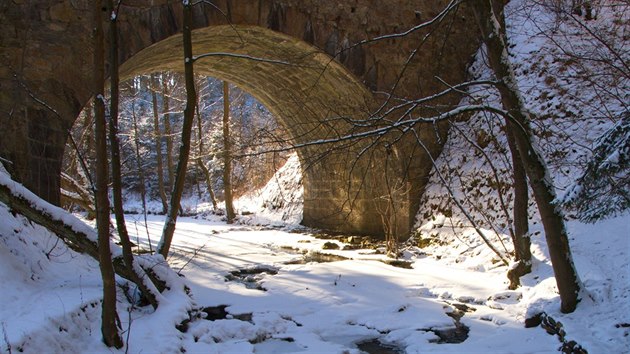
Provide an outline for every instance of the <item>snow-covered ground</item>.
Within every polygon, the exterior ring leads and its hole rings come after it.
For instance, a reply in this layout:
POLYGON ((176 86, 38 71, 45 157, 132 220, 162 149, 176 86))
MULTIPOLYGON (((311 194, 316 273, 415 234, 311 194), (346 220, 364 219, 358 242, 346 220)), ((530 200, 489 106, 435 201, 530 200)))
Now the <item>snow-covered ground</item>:
MULTIPOLYGON (((240 216, 238 225, 227 225, 216 215, 179 219, 169 262, 181 276, 181 284, 164 293, 157 311, 132 306, 121 287, 118 296, 118 310, 126 346, 118 351, 106 347, 101 343, 100 322, 101 277, 95 260, 73 252, 48 231, 11 212, 0 202, 0 280, 3 284, 0 311, 3 339, 0 346, 2 352, 51 353, 360 353, 361 349, 369 353, 402 353, 556 353, 561 345, 558 336, 549 334, 539 326, 525 329, 525 319, 542 311, 562 324, 565 342, 574 341, 591 353, 623 353, 629 344, 630 248, 630 214, 593 225, 569 222, 575 260, 587 294, 573 314, 561 314, 555 282, 542 237, 533 237, 534 271, 523 278, 523 287, 507 291, 506 267, 492 262, 493 255, 470 229, 443 228, 446 218, 440 217, 420 229, 439 231, 441 241, 422 248, 407 246, 404 251, 405 269, 386 263, 392 260, 373 249, 343 249, 347 242, 357 246, 354 238, 327 240, 314 237, 290 223, 281 228, 277 217, 289 213, 296 200, 288 198, 274 217, 240 216), (191 298, 185 295, 181 285, 189 287, 191 298), (341 246, 331 250, 330 243, 341 246), (186 329, 176 327, 186 322, 186 329)), ((143 250, 154 248, 163 227, 163 216, 149 216, 146 226, 142 215, 126 216, 132 238, 143 250)), ((299 190, 294 174, 281 174, 295 167, 289 163, 273 183, 299 190)), ((299 192, 288 193, 299 200, 299 192)))
MULTIPOLYGON (((345 242, 356 244, 351 238, 328 240, 297 232, 291 224, 284 228, 251 225, 262 221, 256 216, 242 216, 238 225, 227 225, 217 216, 179 219, 169 263, 183 277, 164 293, 157 310, 132 306, 121 287, 118 293, 118 311, 126 347, 117 351, 102 345, 100 331, 101 279, 95 260, 71 251, 50 232, 12 213, 0 202, 0 280, 3 285, 0 313, 3 352, 48 353, 356 353, 393 353, 394 348, 405 353, 545 353, 557 351, 561 344, 557 335, 550 335, 540 327, 524 328, 525 318, 543 311, 562 324, 565 342, 575 341, 591 353, 620 353, 627 350, 630 331, 628 322, 630 286, 628 281, 630 218, 629 214, 592 225, 569 223, 575 259, 587 293, 574 314, 559 314, 559 301, 544 242, 538 237, 533 238, 535 260, 532 273, 524 277, 522 288, 507 291, 506 266, 492 264, 492 255, 470 230, 450 234, 450 245, 436 243, 424 248, 406 246, 403 257, 406 269, 386 263, 387 257, 373 249, 344 250, 345 242), (182 291, 184 285, 190 289, 190 298, 182 291), (330 243, 341 246, 333 251, 330 243)), ((159 239, 163 225, 162 216, 150 216, 146 225, 141 214, 126 217, 132 238, 145 251, 159 239)), ((295 186, 295 176, 290 174, 271 183, 295 186)), ((17 191, 24 191, 1 171, 2 183, 17 191)), ((446 221, 443 217, 421 227, 434 230, 446 221)), ((57 217, 76 224, 77 220, 56 210, 57 217)), ((448 240, 447 233, 442 230, 442 240, 448 240)), ((34 201, 42 209, 46 203, 34 201)))
MULTIPOLYGON (((573 315, 559 314, 559 301, 549 263, 538 250, 545 247, 536 242, 534 272, 524 278, 524 286, 514 291, 507 291, 506 266, 475 267, 475 257, 432 257, 438 249, 408 248, 404 255, 414 269, 399 268, 379 261, 386 258, 369 250, 322 250, 325 242, 342 243, 315 238, 311 235, 241 225, 229 226, 220 221, 182 218, 178 223, 170 261, 174 269, 182 274, 197 308, 226 306, 227 318, 215 320, 199 319, 191 321, 185 334, 174 327, 186 317, 187 304, 166 293, 164 303, 156 312, 143 308, 132 308, 119 291, 119 314, 129 353, 306 353, 359 353, 356 343, 376 338, 410 353, 554 353, 560 345, 558 339, 539 327, 526 329, 523 322, 528 313, 544 311, 564 325, 567 340, 574 340, 592 353, 620 353, 627 350, 629 342, 629 252, 628 241, 630 218, 625 216, 592 226, 570 223, 576 262, 590 298, 584 298, 573 315), (448 316, 458 307, 465 311, 458 325, 461 344, 441 343, 435 332, 456 328, 455 320, 448 316), (319 252, 341 255, 349 259, 326 263, 297 262, 319 252), (244 271, 243 280, 239 280, 237 271, 244 271), (255 269, 267 271, 256 275, 255 269)), ((13 215, 0 203, 0 263, 3 288, 0 315, 4 339, 1 347, 3 352, 51 353, 112 352, 100 342, 100 278, 96 262, 67 249, 45 230, 13 215)), ((152 240, 157 240, 163 225, 162 217, 150 216, 148 227, 152 240)), ((148 249, 145 228, 129 228, 142 247, 148 249)), ((136 214, 128 217, 130 225, 143 224, 136 214)))

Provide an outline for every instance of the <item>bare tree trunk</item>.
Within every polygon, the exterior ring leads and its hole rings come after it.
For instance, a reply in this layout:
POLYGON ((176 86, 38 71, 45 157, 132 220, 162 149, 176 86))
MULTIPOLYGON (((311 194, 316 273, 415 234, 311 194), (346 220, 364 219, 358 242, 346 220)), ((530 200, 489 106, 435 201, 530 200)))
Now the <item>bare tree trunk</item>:
POLYGON ((561 210, 555 203, 555 191, 546 165, 543 157, 533 143, 533 136, 530 124, 531 117, 520 97, 513 69, 509 60, 505 36, 499 25, 504 22, 502 13, 503 3, 497 0, 476 0, 473 6, 488 53, 489 64, 499 81, 497 85, 504 108, 509 112, 511 119, 506 125, 513 134, 520 158, 523 164, 532 189, 541 216, 551 260, 561 300, 561 312, 569 313, 574 311, 579 301, 580 281, 572 259, 568 236, 561 210))
POLYGON ((176 174, 176 178, 171 197, 171 201, 161 240, 158 246, 158 252, 166 259, 168 255, 174 232, 184 186, 185 179, 190 150, 190 146, 192 127, 197 100, 195 87, 193 67, 192 36, 191 30, 192 24, 192 4, 189 2, 185 2, 183 8, 183 37, 184 59, 186 90, 186 106, 184 110, 184 119, 182 131, 182 138, 179 157, 176 174))
POLYGON ((102 323, 101 328, 104 343, 110 347, 122 348, 123 344, 122 337, 118 334, 116 304, 116 286, 110 248, 109 227, 108 173, 106 126, 104 103, 104 41, 102 13, 103 9, 101 1, 94 1, 93 8, 94 44, 93 92, 95 99, 94 109, 95 123, 96 163, 96 201, 99 263, 103 284, 102 323))
POLYGON ((166 140, 166 146, 167 178, 168 176, 167 185, 167 190, 172 191, 174 182, 173 161, 172 151, 173 151, 172 133, 170 121, 170 111, 168 94, 169 94, 168 82, 167 78, 165 74, 163 74, 162 87, 163 109, 164 129, 164 133, 166 140))
POLYGON ((110 45, 110 110, 109 131, 111 162, 113 204, 117 228, 123 251, 123 255, 126 265, 129 269, 133 269, 133 257, 130 240, 125 223, 122 194, 120 145, 118 135, 119 88, 118 61, 118 46, 117 13, 112 0, 107 0, 107 6, 112 12, 112 16, 110 16, 110 29, 109 33, 110 45))
MULTIPOLYGON (((112 191, 114 203, 114 210, 118 233, 120 238, 125 265, 128 269, 128 273, 132 276, 132 280, 139 288, 142 293, 155 309, 158 305, 156 299, 134 270, 134 260, 131 244, 125 222, 122 195, 120 145, 118 137, 119 86, 118 43, 118 35, 117 24, 118 8, 114 8, 113 0, 107 0, 108 7, 112 12, 110 19, 110 79, 111 83, 110 104, 110 117, 109 126, 112 173, 112 191)), ((144 186, 144 178, 141 177, 142 186, 144 186)))
MULTIPOLYGON (((514 196, 513 209, 514 228, 511 234, 515 255, 515 263, 508 272, 507 276, 510 281, 509 289, 516 289, 520 284, 520 277, 531 272, 531 242, 529 232, 528 205, 529 201, 527 178, 525 168, 521 159, 514 135, 514 130, 519 127, 512 122, 506 121, 505 133, 510 150, 513 170, 513 182, 514 196)), ((499 21, 499 33, 506 39, 505 17, 501 15, 497 20, 499 21)), ((497 6, 505 6, 497 3, 497 6)))
POLYGON ((196 108, 197 114, 197 119, 198 141, 198 157, 196 158, 196 162, 198 166, 201 170, 204 175, 205 180, 212 204, 215 211, 217 208, 217 203, 213 188, 210 172, 203 162, 202 157, 204 154, 203 139, 202 122, 201 115, 199 111, 199 105, 198 103, 196 108))
POLYGON ((223 179, 224 185, 224 196, 226 212, 227 223, 231 224, 235 217, 233 202, 231 180, 231 146, 230 135, 229 118, 230 110, 229 89, 229 85, 225 80, 223 84, 224 110, 223 115, 223 133, 224 151, 223 155, 224 161, 223 179))
POLYGON ((513 171, 514 197, 513 208, 514 229, 513 234, 513 243, 514 247, 516 264, 508 272, 508 278, 510 281, 509 289, 516 289, 520 284, 520 277, 531 272, 531 242, 529 232, 528 207, 529 195, 525 169, 524 169, 513 134, 513 130, 518 128, 513 126, 506 129, 506 133, 509 147, 511 152, 513 171))
POLYGON ((162 204, 162 213, 166 214, 168 209, 167 198, 164 183, 164 173, 162 151, 162 136, 159 121, 159 114, 157 104, 157 95, 156 91, 158 86, 158 79, 156 74, 151 74, 152 83, 152 87, 151 91, 152 97, 153 114, 154 122, 154 131, 157 157, 158 189, 159 194, 162 204))

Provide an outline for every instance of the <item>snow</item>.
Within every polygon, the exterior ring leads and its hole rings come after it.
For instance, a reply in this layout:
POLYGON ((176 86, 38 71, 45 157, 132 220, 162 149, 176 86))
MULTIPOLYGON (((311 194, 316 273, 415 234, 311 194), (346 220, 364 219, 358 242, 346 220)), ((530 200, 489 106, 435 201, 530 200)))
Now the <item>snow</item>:
MULTIPOLYGON (((586 288, 587 296, 572 314, 560 314, 557 292, 545 245, 541 237, 533 237, 533 273, 523 277, 523 286, 516 290, 507 290, 506 267, 492 261, 494 255, 471 228, 456 228, 449 224, 453 220, 442 215, 421 227, 428 232, 440 231, 441 240, 449 241, 449 245, 437 243, 424 248, 407 246, 404 251, 404 259, 411 262, 413 269, 401 269, 380 261, 387 257, 372 250, 322 250, 325 241, 308 234, 278 228, 283 218, 270 221, 254 215, 240 217, 241 225, 225 225, 218 215, 206 219, 182 217, 178 222, 169 263, 182 277, 169 277, 170 290, 162 293, 158 310, 133 307, 119 289, 118 311, 127 347, 120 350, 130 353, 294 353, 359 353, 357 343, 376 338, 383 343, 393 345, 408 353, 454 353, 469 352, 546 353, 556 351, 561 343, 539 327, 524 329, 524 319, 543 311, 564 324, 568 340, 574 340, 593 353, 623 352, 628 346, 627 316, 630 312, 629 253, 630 215, 590 225, 572 221, 569 226, 576 265, 586 288), (438 344, 437 330, 455 328, 455 321, 447 315, 463 304, 469 309, 459 321, 469 328, 468 338, 457 344, 438 344), (277 274, 250 275, 266 292, 226 278, 231 272, 257 268, 271 269, 277 274), (298 263, 303 256, 320 252, 342 255, 348 260, 327 263, 298 263), (229 314, 224 319, 206 320, 199 309, 222 305, 229 314), (181 333, 175 326, 190 318, 187 331, 181 333), (191 298, 179 290, 185 286, 190 289, 191 298)), ((44 229, 10 213, 4 205, 0 203, 0 280, 3 284, 1 319, 4 338, 3 351, 32 353, 49 352, 77 352, 108 353, 113 351, 102 344, 99 331, 101 284, 97 263, 70 250, 44 229)), ((259 196, 273 196, 272 189, 284 186, 295 190, 284 191, 287 202, 274 209, 275 215, 289 215, 300 199, 297 159, 292 158, 259 196)), ((127 215, 132 240, 146 250, 149 244, 142 215, 127 215)), ((149 215, 146 227, 153 242, 159 238, 164 221, 162 216, 149 215)), ((259 206, 247 198, 238 205, 259 206)), ((22 190, 21 186, 11 181, 14 190, 22 190)), ((537 234, 539 226, 533 225, 533 235, 537 234)))
POLYGON ((297 154, 293 153, 289 157, 286 162, 274 175, 262 189, 247 194, 238 199, 235 203, 236 209, 247 214, 254 213, 253 217, 247 218, 247 222, 251 224, 271 224, 275 225, 298 224, 302 221, 303 187, 301 183, 302 175, 299 159, 297 154))
MULTIPOLYGON (((627 316, 630 312, 629 253, 630 215, 590 225, 569 222, 575 261, 588 295, 573 314, 560 314, 556 285, 542 237, 533 237, 533 273, 523 277, 523 287, 507 291, 506 266, 491 261, 494 255, 470 227, 460 230, 449 226, 450 218, 439 216, 421 227, 424 231, 441 230, 441 240, 449 240, 449 244, 433 244, 423 248, 409 246, 404 249, 404 259, 412 264, 413 269, 398 268, 383 262, 387 257, 372 250, 323 250, 324 243, 332 241, 278 227, 282 218, 266 224, 256 215, 240 217, 241 224, 227 225, 216 215, 199 218, 181 217, 178 222, 169 263, 182 277, 169 277, 168 282, 172 289, 163 293, 157 310, 133 307, 119 289, 118 311, 127 347, 120 350, 130 353, 276 353, 359 353, 357 343, 376 338, 383 343, 393 345, 408 353, 455 353, 468 352, 547 353, 556 351, 561 343, 539 327, 524 329, 524 319, 543 311, 564 324, 568 339, 576 341, 592 353, 623 352, 628 344, 627 316), (469 328, 468 337, 459 344, 439 344, 435 330, 455 328, 455 320, 447 315, 464 305, 469 309, 459 321, 469 328), (247 277, 267 291, 225 277, 235 271, 257 268, 273 270, 274 274, 255 274, 247 277), (299 263, 305 255, 323 252, 344 256, 348 260, 326 263, 299 263), (206 320, 199 309, 224 305, 228 314, 224 319, 206 320), (182 333, 175 326, 190 318, 188 329, 182 333), (190 289, 191 298, 179 290, 185 286, 190 289), (445 229, 458 230, 448 234, 445 229)), ((93 260, 70 250, 45 230, 11 213, 0 203, 0 280, 4 284, 0 314, 5 340, 3 350, 31 353, 50 352, 76 352, 107 353, 114 351, 101 344, 99 328, 101 285, 98 267, 93 260)), ((127 215, 131 239, 147 250, 149 242, 142 215, 127 215)), ((300 190, 295 175, 297 161, 290 159, 272 183, 300 190)), ((150 215, 146 227, 153 242, 159 238, 164 221, 164 216, 150 215)), ((286 203, 273 211, 282 216, 295 205, 286 203)), ((301 195, 289 190, 284 195, 301 195)), ((274 189, 268 184, 266 193, 274 189)))
MULTIPOLYGON (((47 326, 54 326, 53 322, 71 322, 82 316, 98 322, 98 317, 94 317, 94 309, 91 304, 97 303, 102 295, 100 288, 101 284, 97 263, 91 259, 77 255, 66 248, 45 230, 37 225, 33 225, 23 218, 13 216, 4 205, 0 203, 0 254, 2 269, 0 276, 3 286, 0 314, 4 335, 15 350, 20 345, 10 340, 29 337, 41 339, 38 334, 47 326)), ((52 339, 48 337, 42 348, 58 348, 63 345, 64 338, 52 339)), ((7 343, 3 343, 2 351, 7 351, 7 343)), ((85 336, 81 330, 80 336, 85 336)))
MULTIPOLYGON (((210 220, 180 218, 169 261, 174 269, 185 276, 168 282, 180 282, 191 288, 192 300, 176 291, 167 291, 156 312, 146 308, 134 308, 128 313, 129 304, 119 290, 119 315, 125 330, 131 321, 128 344, 130 353, 174 353, 183 348, 189 353, 287 353, 358 352, 355 343, 375 337, 404 349, 406 353, 443 353, 478 352, 545 353, 555 351, 560 342, 540 328, 523 328, 526 315, 544 311, 563 323, 568 336, 592 352, 623 352, 628 343, 628 329, 615 326, 626 322, 630 307, 627 298, 630 294, 628 252, 629 217, 618 218, 594 225, 569 223, 576 263, 589 295, 572 315, 560 314, 555 284, 548 260, 541 254, 543 245, 536 242, 534 272, 524 278, 524 286, 514 291, 508 291, 504 266, 482 268, 470 266, 484 256, 482 252, 476 257, 448 255, 438 260, 426 252, 439 252, 439 248, 407 248, 405 258, 412 263, 414 269, 402 269, 377 261, 386 257, 367 250, 325 251, 344 256, 350 260, 327 263, 291 264, 305 252, 321 252, 325 240, 310 235, 243 225, 228 226, 217 218, 210 220), (456 304, 465 304, 476 311, 464 314, 460 322, 470 328, 469 337, 461 344, 437 344, 435 334, 427 329, 454 327, 453 319, 447 316, 456 304), (213 321, 198 319, 191 322, 186 334, 176 330, 175 325, 187 318, 191 308, 227 305, 228 318, 213 321), (277 275, 260 275, 259 282, 267 291, 252 289, 237 281, 227 281, 225 277, 232 271, 262 267, 277 270, 277 275), (236 317, 251 312, 251 320, 245 322, 236 317)), ((52 351, 110 353, 100 342, 99 319, 100 280, 98 268, 94 261, 67 249, 45 230, 11 214, 0 203, 0 243, 3 291, 0 317, 11 348, 35 353, 52 351), (44 253, 52 248, 50 259, 44 253)), ((164 219, 160 216, 150 216, 148 226, 154 240, 158 238, 164 219)), ((133 239, 148 249, 144 230, 138 235, 131 230, 133 239)), ((128 223, 141 222, 136 215, 128 215, 128 223)))
MULTIPOLYGON (((236 225, 226 225, 219 216, 202 213, 210 208, 189 197, 183 209, 199 216, 178 218, 169 264, 181 276, 163 272, 171 289, 161 295, 159 308, 132 306, 121 287, 118 293, 118 311, 126 347, 118 351, 105 347, 100 338, 101 280, 97 263, 89 257, 75 253, 46 230, 13 213, 0 202, 0 321, 1 327, 0 352, 55 353, 359 353, 357 343, 375 338, 409 353, 557 353, 561 342, 540 327, 524 328, 524 320, 543 311, 562 323, 567 340, 574 340, 591 353, 625 353, 630 346, 630 213, 588 225, 572 219, 567 223, 575 265, 585 288, 583 298, 573 314, 560 314, 559 298, 539 217, 533 212, 530 227, 533 257, 531 274, 522 277, 522 287, 508 291, 507 271, 467 221, 438 198, 443 191, 434 172, 417 225, 418 235, 428 243, 421 248, 411 240, 403 249, 403 258, 413 269, 403 269, 381 262, 389 258, 374 250, 322 250, 326 241, 344 245, 343 240, 320 239, 300 228, 302 191, 299 159, 294 155, 261 191, 246 196, 235 202, 238 210, 252 215, 240 215, 236 225), (466 310, 459 322, 470 330, 462 343, 439 344, 436 331, 456 327, 454 317, 462 307, 466 310), (326 253, 348 258, 330 263, 300 262, 305 256, 326 253), (228 314, 224 319, 208 320, 200 309, 224 305, 228 314), (266 269, 268 273, 247 275, 243 281, 226 279, 234 271, 266 269), (182 332, 175 327, 188 319, 188 329, 182 332)), ((613 125, 601 118, 603 110, 621 111, 624 105, 601 107, 594 92, 572 82, 570 74, 547 81, 548 74, 536 74, 535 66, 547 65, 550 71, 558 73, 574 69, 556 61, 545 35, 548 29, 534 26, 530 18, 554 20, 534 7, 527 17, 514 10, 528 1, 512 1, 508 9, 511 41, 517 44, 511 54, 517 68, 516 77, 527 106, 540 118, 538 129, 555 132, 548 140, 540 139, 541 154, 549 158, 575 140, 586 145, 551 160, 550 168, 561 191, 577 177, 576 161, 582 159, 594 140, 613 125), (574 101, 571 105, 560 99, 562 88, 574 101), (554 117, 560 105, 566 116, 554 117), (573 116, 598 117, 580 120, 573 116)), ((457 148, 463 137, 453 133, 437 163, 446 168, 454 166, 476 177, 488 170, 473 151, 457 148)), ((95 231, 80 219, 46 203, 9 178, 0 163, 0 183, 56 218, 91 236, 95 231)), ((145 226, 143 215, 126 215, 131 237, 143 250, 160 238, 164 217, 151 214, 145 226)), ((468 193, 463 183, 454 190, 457 198, 479 201, 471 208, 475 218, 496 218, 492 187, 483 185, 468 193)), ((484 235, 502 252, 512 251, 505 227, 489 228, 482 222, 484 235)), ((478 114, 468 124, 495 133, 501 126, 478 114)), ((494 161, 504 179, 510 165, 500 154, 494 161)), ((485 74, 481 52, 472 70, 482 78, 485 74)), ((505 147, 505 140, 487 142, 493 148, 505 147)), ((489 102, 497 101, 494 92, 484 91, 489 102)), ((588 49, 588 44, 575 40, 572 46, 588 49)), ((595 27, 605 25, 602 13, 595 27)), ((622 101, 628 94, 620 83, 622 101)), ((139 202, 128 201, 131 210, 139 202)))

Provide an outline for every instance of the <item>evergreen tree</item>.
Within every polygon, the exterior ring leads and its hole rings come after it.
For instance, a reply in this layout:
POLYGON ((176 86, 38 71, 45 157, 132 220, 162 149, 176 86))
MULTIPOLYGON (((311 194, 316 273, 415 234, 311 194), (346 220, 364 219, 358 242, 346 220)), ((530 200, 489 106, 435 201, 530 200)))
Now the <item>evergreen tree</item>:
POLYGON ((624 112, 622 118, 617 124, 598 139, 591 158, 584 172, 565 195, 562 201, 567 208, 575 211, 578 218, 582 221, 592 223, 604 218, 617 215, 630 208, 630 112, 624 112))

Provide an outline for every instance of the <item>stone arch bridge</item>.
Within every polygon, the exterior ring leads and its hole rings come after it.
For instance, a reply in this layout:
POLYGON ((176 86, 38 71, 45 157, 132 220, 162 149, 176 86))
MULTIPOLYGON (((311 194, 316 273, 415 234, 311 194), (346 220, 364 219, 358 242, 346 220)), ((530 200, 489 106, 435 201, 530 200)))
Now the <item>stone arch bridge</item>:
MULTIPOLYGON (((473 18, 464 7, 456 9, 434 25, 402 37, 383 39, 356 45, 359 41, 402 32, 436 16, 448 2, 444 0, 406 1, 347 0, 211 0, 194 5, 194 55, 211 54, 195 62, 195 72, 229 81, 249 92, 265 104, 289 130, 291 142, 299 145, 332 140, 400 119, 404 114, 379 115, 378 107, 390 107, 401 100, 429 95, 445 88, 435 77, 452 84, 465 79, 466 66, 477 47, 473 18)), ((61 166, 69 130, 82 108, 92 96, 90 88, 92 48, 91 0, 6 0, 0 4, 0 160, 17 180, 48 201, 58 204, 61 166)), ((329 144, 313 144, 298 150, 304 172, 304 224, 340 231, 381 235, 385 228, 399 234, 409 233, 431 165, 427 155, 413 138, 392 133, 358 141, 350 140, 329 144)), ((183 70, 181 39, 182 14, 180 0, 123 0, 119 13, 121 77, 163 70, 183 70)), ((445 134, 445 127, 429 125, 416 127, 420 136, 433 155, 439 154, 445 134)), ((447 105, 456 103, 459 97, 447 97, 438 104, 447 105)))

